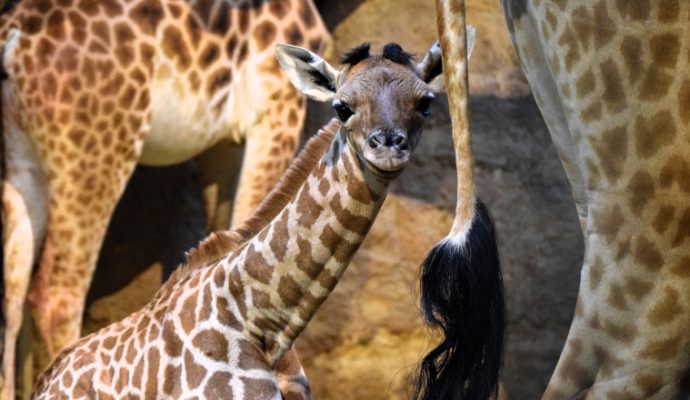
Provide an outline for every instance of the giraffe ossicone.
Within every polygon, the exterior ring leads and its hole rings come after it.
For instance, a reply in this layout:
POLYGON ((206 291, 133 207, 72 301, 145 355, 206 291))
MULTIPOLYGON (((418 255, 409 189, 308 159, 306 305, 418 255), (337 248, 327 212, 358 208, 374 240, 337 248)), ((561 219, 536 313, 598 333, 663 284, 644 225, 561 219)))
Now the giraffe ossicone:
POLYGON ((363 54, 339 71, 308 50, 279 45, 278 58, 294 85, 312 97, 333 103, 337 116, 310 141, 247 223, 230 232, 220 233, 190 253, 190 263, 171 278, 144 309, 81 340, 63 351, 37 381, 34 399, 58 397, 124 398, 130 395, 151 398, 176 398, 187 397, 251 399, 281 399, 274 368, 334 287, 371 226, 383 202, 389 184, 403 170, 417 144, 434 95, 429 84, 440 72, 440 57, 427 57, 417 66, 399 46, 390 43, 380 55, 363 54))

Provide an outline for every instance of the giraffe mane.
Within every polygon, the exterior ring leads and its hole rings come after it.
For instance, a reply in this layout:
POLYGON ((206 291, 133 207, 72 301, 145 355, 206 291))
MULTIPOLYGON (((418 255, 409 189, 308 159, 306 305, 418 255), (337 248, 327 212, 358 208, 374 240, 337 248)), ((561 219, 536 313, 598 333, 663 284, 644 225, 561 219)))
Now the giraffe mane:
POLYGON ((329 123, 322 127, 306 144, 281 177, 276 185, 255 209, 250 217, 237 228, 213 233, 201 241, 199 245, 186 253, 187 262, 178 268, 165 283, 161 289, 163 291, 178 282, 199 268, 218 261, 253 237, 273 219, 295 195, 319 160, 327 150, 340 126, 340 122, 336 119, 332 119, 329 123))

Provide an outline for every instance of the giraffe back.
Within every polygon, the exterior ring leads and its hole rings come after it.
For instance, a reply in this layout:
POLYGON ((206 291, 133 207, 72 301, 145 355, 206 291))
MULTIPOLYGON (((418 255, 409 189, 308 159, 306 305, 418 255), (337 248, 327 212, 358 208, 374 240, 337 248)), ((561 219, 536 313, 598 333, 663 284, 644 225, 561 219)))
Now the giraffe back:
POLYGON ((173 164, 190 158, 224 137, 236 142, 242 142, 248 130, 266 114, 269 99, 283 100, 285 117, 297 124, 303 100, 281 74, 273 53, 275 43, 288 42, 319 49, 325 44, 328 34, 311 0, 215 0, 137 0, 133 1, 111 0, 104 1, 24 0, 12 6, 1 21, 0 36, 4 42, 11 28, 19 32, 19 44, 11 57, 5 57, 3 64, 16 83, 23 101, 22 107, 27 114, 28 124, 42 127, 56 115, 43 115, 44 109, 71 107, 83 100, 95 115, 104 108, 114 118, 120 109, 137 108, 147 109, 143 124, 133 124, 146 132, 141 162, 154 165, 173 164), (87 88, 97 92, 104 103, 95 106, 79 97, 87 88))

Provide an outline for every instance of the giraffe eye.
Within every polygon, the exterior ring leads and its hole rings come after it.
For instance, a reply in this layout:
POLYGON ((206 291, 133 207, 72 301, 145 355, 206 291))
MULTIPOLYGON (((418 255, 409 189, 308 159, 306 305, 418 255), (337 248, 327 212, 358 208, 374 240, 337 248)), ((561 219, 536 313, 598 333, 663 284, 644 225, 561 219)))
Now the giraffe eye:
POLYGON ((417 106, 416 111, 421 113, 424 117, 428 117, 431 113, 431 108, 430 110, 431 105, 434 100, 434 96, 427 96, 429 95, 422 97, 417 106))
POLYGON ((333 107, 338 117, 342 122, 346 122, 354 113, 354 111, 347 105, 343 103, 336 103, 333 107))

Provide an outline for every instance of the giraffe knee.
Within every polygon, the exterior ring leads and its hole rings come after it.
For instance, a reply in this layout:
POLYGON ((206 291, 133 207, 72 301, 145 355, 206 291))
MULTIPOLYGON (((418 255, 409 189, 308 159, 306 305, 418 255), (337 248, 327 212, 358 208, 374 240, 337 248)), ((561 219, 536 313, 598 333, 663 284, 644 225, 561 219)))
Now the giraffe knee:
POLYGON ((40 337, 45 343, 49 355, 54 355, 65 346, 74 342, 80 337, 82 315, 84 307, 82 298, 65 287, 55 287, 49 283, 45 277, 41 276, 39 267, 39 273, 34 279, 28 298, 29 307, 40 337))

